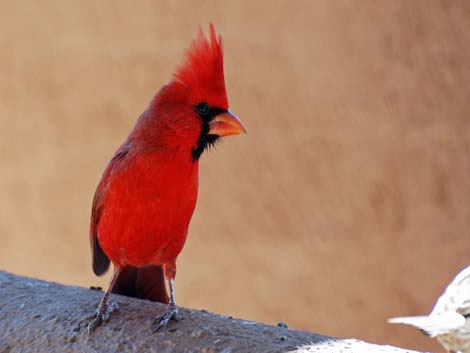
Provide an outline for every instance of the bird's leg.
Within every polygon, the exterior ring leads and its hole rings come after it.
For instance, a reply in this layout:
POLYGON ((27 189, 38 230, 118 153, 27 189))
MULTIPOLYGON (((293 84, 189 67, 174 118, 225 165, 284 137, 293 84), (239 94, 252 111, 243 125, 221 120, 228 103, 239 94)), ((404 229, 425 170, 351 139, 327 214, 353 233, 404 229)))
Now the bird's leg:
POLYGON ((157 317, 153 322, 154 326, 154 331, 157 331, 163 328, 166 328, 170 320, 178 321, 182 319, 181 315, 179 313, 177 305, 176 305, 174 289, 174 280, 176 272, 176 265, 175 261, 173 261, 164 265, 165 276, 169 282, 170 292, 170 301, 167 305, 163 314, 157 317))
POLYGON ((98 307, 96 311, 93 315, 86 317, 79 322, 78 329, 84 321, 92 320, 88 326, 88 333, 91 333, 104 322, 108 322, 110 314, 118 307, 113 303, 108 303, 109 296, 115 284, 120 272, 120 268, 115 268, 113 274, 111 281, 103 297, 100 302, 98 307))

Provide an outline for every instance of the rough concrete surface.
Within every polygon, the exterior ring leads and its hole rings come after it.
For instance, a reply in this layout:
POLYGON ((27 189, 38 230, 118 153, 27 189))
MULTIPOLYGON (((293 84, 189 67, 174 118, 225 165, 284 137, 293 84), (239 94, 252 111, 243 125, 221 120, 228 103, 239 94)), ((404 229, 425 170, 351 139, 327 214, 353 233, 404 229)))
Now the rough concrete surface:
POLYGON ((102 293, 98 291, 71 286, 66 286, 13 275, 5 272, 0 272, 0 353, 29 352, 167 352, 197 352, 206 353, 225 352, 354 352, 412 352, 388 346, 371 345, 357 340, 327 337, 307 332, 272 326, 196 310, 182 309, 183 321, 171 323, 166 330, 156 333, 151 330, 153 320, 164 307, 160 304, 119 296, 111 297, 120 304, 119 311, 113 313, 110 321, 90 335, 85 328, 77 328, 80 320, 94 311, 102 293))

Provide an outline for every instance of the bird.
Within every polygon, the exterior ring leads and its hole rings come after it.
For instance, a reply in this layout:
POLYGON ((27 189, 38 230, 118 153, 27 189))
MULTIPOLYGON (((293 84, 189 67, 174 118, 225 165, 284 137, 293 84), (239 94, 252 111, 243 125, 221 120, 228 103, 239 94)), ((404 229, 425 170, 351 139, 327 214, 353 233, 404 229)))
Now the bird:
POLYGON ((97 276, 104 275, 112 263, 114 269, 111 281, 95 313, 87 318, 89 322, 88 329, 90 333, 107 320, 115 307, 107 301, 111 293, 115 293, 158 302, 166 304, 164 312, 153 321, 155 331, 167 327, 169 321, 182 319, 175 301, 174 285, 176 270, 176 260, 185 243, 191 218, 196 205, 198 190, 198 164, 203 153, 223 137, 246 133, 245 126, 239 118, 229 110, 224 74, 222 37, 216 33, 214 26, 211 22, 207 38, 201 28, 186 53, 183 63, 178 66, 168 84, 164 85, 152 99, 128 136, 117 150, 104 171, 93 198, 89 235, 92 255, 92 269, 97 276), (170 292, 168 296, 165 280, 170 292))
POLYGON ((387 322, 394 323, 407 324, 419 328, 422 332, 431 337, 436 337, 441 344, 450 352, 470 353, 470 265, 459 272, 438 299, 433 309, 429 315, 422 316, 400 317, 391 318, 387 322))

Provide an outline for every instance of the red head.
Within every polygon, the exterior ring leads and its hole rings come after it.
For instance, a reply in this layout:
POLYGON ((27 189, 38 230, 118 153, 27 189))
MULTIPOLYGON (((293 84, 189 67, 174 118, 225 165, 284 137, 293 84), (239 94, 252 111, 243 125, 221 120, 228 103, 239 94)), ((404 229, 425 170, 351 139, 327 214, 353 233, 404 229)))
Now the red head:
POLYGON ((217 38, 213 24, 210 25, 209 41, 204 35, 202 29, 199 29, 199 33, 186 53, 186 59, 183 65, 180 66, 174 75, 174 82, 182 85, 189 90, 189 101, 195 104, 205 101, 211 105, 224 109, 228 109, 228 104, 225 86, 223 62, 223 50, 222 39, 220 35, 217 38))
MULTIPOLYGON (((185 62, 177 70, 174 75, 173 80, 156 95, 145 117, 157 124, 154 143, 165 143, 166 147, 189 147, 193 160, 197 160, 205 149, 214 143, 221 136, 245 133, 245 128, 239 119, 229 111, 224 78, 222 38, 216 35, 214 27, 211 23, 209 36, 207 40, 201 29, 187 52, 185 62)), ((148 131, 149 127, 144 128, 148 131)))

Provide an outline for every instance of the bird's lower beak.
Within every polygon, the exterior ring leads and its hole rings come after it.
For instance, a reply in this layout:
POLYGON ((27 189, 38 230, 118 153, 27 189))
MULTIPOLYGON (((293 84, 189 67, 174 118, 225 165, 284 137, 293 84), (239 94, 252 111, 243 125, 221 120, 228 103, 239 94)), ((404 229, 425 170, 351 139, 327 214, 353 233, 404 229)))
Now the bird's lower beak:
POLYGON ((212 135, 225 136, 246 133, 246 129, 240 119, 235 115, 229 111, 219 114, 209 123, 210 129, 208 133, 212 135))

